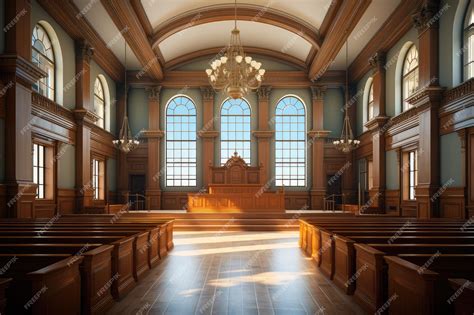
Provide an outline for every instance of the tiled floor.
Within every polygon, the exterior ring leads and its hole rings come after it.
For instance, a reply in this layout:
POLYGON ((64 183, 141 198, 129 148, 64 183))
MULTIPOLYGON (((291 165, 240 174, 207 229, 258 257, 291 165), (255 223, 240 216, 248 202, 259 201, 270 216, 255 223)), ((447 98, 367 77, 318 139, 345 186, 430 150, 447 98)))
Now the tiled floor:
POLYGON ((175 247, 170 254, 141 281, 136 288, 110 310, 108 314, 175 314, 179 315, 196 314, 325 314, 365 314, 362 310, 347 296, 322 275, 309 258, 305 257, 298 247, 298 232, 175 232, 175 247))

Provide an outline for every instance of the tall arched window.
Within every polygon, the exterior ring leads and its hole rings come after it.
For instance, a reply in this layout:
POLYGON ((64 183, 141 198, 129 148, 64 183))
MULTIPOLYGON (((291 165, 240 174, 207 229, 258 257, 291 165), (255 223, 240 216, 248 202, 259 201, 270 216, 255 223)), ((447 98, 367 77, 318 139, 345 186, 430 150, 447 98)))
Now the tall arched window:
POLYGON ((221 165, 224 165, 231 156, 236 152, 245 160, 247 164, 251 164, 251 154, 250 150, 251 146, 251 134, 250 130, 251 112, 250 106, 246 100, 242 99, 227 99, 223 104, 221 110, 221 165))
POLYGON ((196 158, 196 107, 191 99, 184 95, 182 96, 177 96, 170 100, 166 109, 166 186, 196 186, 196 171, 197 167, 196 158))
POLYGON ((368 110, 368 117, 367 121, 370 121, 373 117, 374 119, 374 105, 373 86, 373 82, 372 82, 369 88, 367 104, 368 110))
POLYGON ((99 118, 96 123, 99 127, 104 128, 105 126, 105 97, 103 85, 100 79, 97 77, 94 84, 94 112, 96 113, 99 118))
POLYGON ((472 0, 466 12, 464 23, 464 37, 463 35, 464 43, 463 51, 464 59, 464 80, 466 81, 474 77, 474 5, 472 0))
POLYGON ((298 186, 302 187, 306 186, 306 118, 305 107, 302 101, 298 98, 294 96, 286 96, 279 101, 276 107, 275 116, 275 182, 276 186, 298 186))
POLYGON ((406 101, 410 96, 414 94, 417 89, 419 84, 418 65, 418 52, 414 43, 409 49, 405 57, 403 65, 403 80, 402 88, 403 92, 403 110, 411 109, 411 105, 406 101))
POLYGON ((54 101, 55 101, 55 58, 51 40, 44 28, 39 23, 33 28, 32 39, 32 62, 48 74, 46 77, 40 79, 33 87, 34 90, 54 101))

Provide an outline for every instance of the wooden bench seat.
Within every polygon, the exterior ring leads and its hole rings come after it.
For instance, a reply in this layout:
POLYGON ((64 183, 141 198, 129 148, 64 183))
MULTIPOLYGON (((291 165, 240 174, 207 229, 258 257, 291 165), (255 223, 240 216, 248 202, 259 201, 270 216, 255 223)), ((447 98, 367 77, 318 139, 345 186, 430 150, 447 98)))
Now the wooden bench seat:
POLYGON ((80 314, 81 306, 81 278, 79 266, 84 258, 81 257, 71 262, 71 255, 65 254, 0 254, 0 266, 3 266, 4 270, 3 277, 13 278, 6 292, 7 301, 6 314, 80 314))
POLYGON ((465 279, 457 278, 448 279, 448 282, 454 292, 448 299, 448 304, 454 305, 454 314, 459 315, 472 315, 474 312, 474 308, 473 304, 474 298, 474 281, 465 279))

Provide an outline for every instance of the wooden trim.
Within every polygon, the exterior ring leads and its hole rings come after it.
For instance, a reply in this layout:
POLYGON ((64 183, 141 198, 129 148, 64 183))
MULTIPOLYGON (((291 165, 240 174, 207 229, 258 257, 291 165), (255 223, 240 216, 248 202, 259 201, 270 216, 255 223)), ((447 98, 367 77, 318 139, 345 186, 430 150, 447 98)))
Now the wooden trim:
POLYGON ((320 27, 320 34, 321 38, 325 38, 329 29, 329 28, 332 24, 340 8, 343 1, 341 0, 332 0, 332 1, 322 23, 320 27))
POLYGON ((135 13, 139 19, 140 23, 148 37, 151 37, 153 34, 153 28, 147 16, 144 8, 142 4, 141 0, 132 0, 130 1, 135 13))
POLYGON ((343 1, 333 22, 328 30, 328 34, 323 43, 318 53, 312 62, 309 73, 309 78, 313 79, 317 77, 321 77, 336 57, 346 40, 350 34, 349 30, 353 29, 357 24, 371 3, 371 0, 360 0, 358 1, 343 1))
POLYGON ((52 0, 38 0, 38 3, 45 9, 47 13, 53 17, 56 21, 68 34, 74 40, 87 40, 94 49, 94 53, 93 58, 102 69, 115 81, 122 81, 124 76, 124 67, 118 59, 107 46, 105 42, 84 17, 81 18, 81 14, 79 10, 72 1, 52 0))
MULTIPOLYGON (((244 51, 247 53, 261 55, 281 61, 295 67, 305 70, 307 66, 304 62, 290 55, 283 53, 279 51, 257 47, 244 47, 244 51)), ((196 51, 176 58, 169 61, 165 64, 165 70, 171 70, 198 58, 210 56, 210 62, 218 54, 222 51, 222 47, 216 47, 214 48, 209 48, 196 51)))
POLYGON ((363 49, 349 67, 350 81, 353 82, 361 79, 370 69, 369 59, 379 51, 386 52, 400 40, 413 26, 413 22, 412 15, 417 8, 420 7, 423 0, 402 0, 398 7, 394 11, 368 43, 364 47, 363 49))
MULTIPOLYGON (((300 36, 306 40, 318 50, 322 43, 317 30, 307 23, 297 18, 282 14, 270 8, 266 8, 266 11, 263 11, 262 6, 250 5, 246 5, 238 4, 238 19, 245 21, 254 21, 271 25, 285 29, 300 36)), ((185 29, 195 26, 213 22, 234 20, 234 5, 218 5, 188 12, 181 16, 179 16, 157 30, 151 40, 153 48, 158 45, 167 38, 185 29)))

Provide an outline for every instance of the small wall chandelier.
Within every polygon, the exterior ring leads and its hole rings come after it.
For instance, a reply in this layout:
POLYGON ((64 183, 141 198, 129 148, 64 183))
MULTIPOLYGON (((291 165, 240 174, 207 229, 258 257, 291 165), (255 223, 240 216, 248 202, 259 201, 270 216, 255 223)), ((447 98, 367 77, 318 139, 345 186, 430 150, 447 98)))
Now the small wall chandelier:
POLYGON ((333 141, 334 146, 339 150, 345 153, 348 153, 359 146, 360 142, 359 140, 354 139, 349 117, 348 113, 349 107, 348 75, 348 40, 346 40, 346 72, 345 95, 345 107, 344 105, 345 113, 344 122, 340 139, 333 141))
POLYGON ((127 65, 127 56, 126 41, 125 44, 125 75, 124 84, 125 88, 124 99, 124 116, 121 127, 119 135, 119 139, 112 141, 114 146, 118 149, 125 153, 129 153, 135 149, 139 146, 139 141, 132 136, 131 130, 129 124, 127 112, 127 89, 128 91, 127 84, 127 71, 126 73, 127 65))
POLYGON ((234 99, 241 98, 251 90, 258 89, 261 85, 265 73, 265 69, 261 68, 262 64, 245 55, 241 42, 239 29, 237 27, 237 1, 235 0, 235 26, 231 33, 231 39, 224 55, 218 59, 214 60, 211 64, 211 69, 206 69, 210 84, 216 90, 224 90, 228 96, 234 99))

